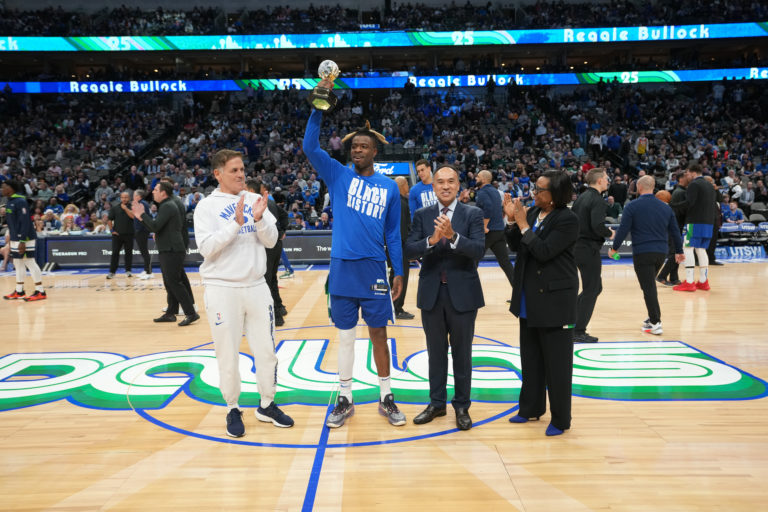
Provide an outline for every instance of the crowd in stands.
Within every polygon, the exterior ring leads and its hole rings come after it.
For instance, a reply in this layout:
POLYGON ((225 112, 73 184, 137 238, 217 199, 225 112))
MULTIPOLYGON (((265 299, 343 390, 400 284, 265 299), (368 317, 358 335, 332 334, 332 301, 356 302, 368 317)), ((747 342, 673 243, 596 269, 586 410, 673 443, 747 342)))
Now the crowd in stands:
POLYGON ((601 0, 594 2, 565 2, 561 0, 519 4, 495 4, 491 2, 452 2, 446 6, 429 6, 417 3, 394 3, 391 9, 384 11, 375 8, 369 12, 337 6, 311 6, 301 10, 287 4, 228 13, 219 7, 196 7, 187 11, 173 11, 159 7, 155 10, 142 10, 125 6, 88 13, 64 10, 60 7, 32 11, 0 10, 0 34, 15 36, 60 36, 185 35, 343 32, 360 30, 362 25, 388 30, 421 30, 425 31, 488 30, 534 28, 591 27, 764 21, 768 12, 768 4, 754 0, 709 1, 701 0, 639 0, 601 0))
MULTIPOLYGON (((341 138, 368 120, 392 143, 381 150, 378 160, 427 158, 435 167, 446 161, 461 169, 462 200, 473 201, 478 170, 489 169, 499 190, 531 201, 530 185, 545 169, 567 169, 572 177, 575 197, 583 189, 585 173, 593 166, 606 167, 612 182, 605 205, 610 217, 619 218, 623 204, 637 196, 635 181, 642 173, 655 175, 658 189, 673 189, 676 173, 695 160, 701 163, 722 193, 726 218, 731 198, 748 219, 750 203, 768 201, 768 117, 766 95, 759 83, 745 81, 658 88, 608 84, 578 88, 568 95, 549 87, 505 87, 468 90, 392 90, 387 98, 368 96, 363 92, 343 91, 337 110, 325 118, 320 143, 339 161, 346 160, 341 138)), ((298 90, 284 91, 252 91, 219 95, 204 112, 192 101, 182 115, 186 121, 141 159, 137 158, 152 129, 170 125, 172 116, 153 96, 134 98, 130 109, 125 107, 125 95, 55 104, 30 103, 0 128, 0 180, 15 177, 23 181, 40 230, 64 231, 77 228, 97 231, 122 190, 151 189, 162 176, 171 178, 191 217, 197 203, 217 186, 210 169, 210 157, 222 147, 242 151, 248 175, 268 184, 274 198, 288 210, 292 229, 327 229, 334 222, 325 185, 319 180, 300 149, 309 108, 298 90), (122 167, 114 163, 128 156, 134 165, 122 167)))

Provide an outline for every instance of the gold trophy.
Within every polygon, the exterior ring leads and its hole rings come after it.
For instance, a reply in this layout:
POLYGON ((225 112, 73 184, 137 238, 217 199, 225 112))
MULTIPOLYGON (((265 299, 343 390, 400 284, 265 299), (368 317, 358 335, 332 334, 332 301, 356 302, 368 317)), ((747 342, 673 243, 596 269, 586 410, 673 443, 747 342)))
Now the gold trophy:
MULTIPOLYGON (((316 109, 325 112, 331 112, 337 103, 337 98, 330 88, 316 86, 310 94, 308 98, 309 103, 316 109)), ((325 79, 332 82, 341 74, 338 66, 334 61, 326 60, 319 65, 318 74, 321 79, 325 79)))

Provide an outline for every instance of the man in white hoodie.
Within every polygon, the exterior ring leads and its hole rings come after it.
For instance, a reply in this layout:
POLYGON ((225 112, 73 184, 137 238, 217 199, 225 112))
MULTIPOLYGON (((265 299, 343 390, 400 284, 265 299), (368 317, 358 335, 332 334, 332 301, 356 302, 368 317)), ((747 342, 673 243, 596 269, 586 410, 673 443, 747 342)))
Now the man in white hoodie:
POLYGON ((264 277, 266 270, 266 247, 274 247, 278 234, 275 217, 267 210, 267 195, 261 196, 246 191, 244 167, 241 153, 229 150, 222 150, 213 155, 212 166, 220 187, 199 203, 194 214, 195 237, 199 251, 204 259, 200 272, 205 289, 205 306, 214 342, 220 377, 220 388, 229 410, 227 416, 227 434, 232 437, 242 437, 245 431, 239 404, 241 385, 240 369, 246 370, 250 364, 239 359, 239 345, 244 331, 254 357, 260 400, 260 405, 255 412, 257 419, 282 427, 291 427, 295 422, 275 405, 277 359, 274 340, 274 307, 269 288, 264 277))

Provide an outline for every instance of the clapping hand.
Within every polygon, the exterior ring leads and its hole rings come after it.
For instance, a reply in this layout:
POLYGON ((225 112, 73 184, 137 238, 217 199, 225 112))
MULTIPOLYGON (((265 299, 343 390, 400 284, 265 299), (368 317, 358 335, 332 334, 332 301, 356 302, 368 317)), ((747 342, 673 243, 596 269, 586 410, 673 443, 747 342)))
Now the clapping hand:
POLYGON ((266 189, 261 196, 256 200, 252 206, 252 213, 254 218, 254 222, 257 222, 261 220, 264 212, 267 208, 269 198, 266 189))
MULTIPOLYGON (((131 211, 135 217, 135 218, 140 220, 143 214, 145 213, 143 205, 137 200, 134 200, 131 207, 131 211)), ((120 205, 126 210, 127 212, 127 208, 125 205, 120 205)))
POLYGON ((510 193, 505 193, 502 204, 504 214, 507 219, 510 223, 514 222, 514 203, 510 193))
POLYGON ((242 226, 245 222, 244 213, 244 204, 245 194, 241 195, 236 207, 235 214, 235 219, 238 225, 242 226))
POLYGON ((523 204, 522 198, 516 198, 513 203, 513 217, 515 222, 521 231, 523 231, 530 227, 527 221, 527 208, 523 204))

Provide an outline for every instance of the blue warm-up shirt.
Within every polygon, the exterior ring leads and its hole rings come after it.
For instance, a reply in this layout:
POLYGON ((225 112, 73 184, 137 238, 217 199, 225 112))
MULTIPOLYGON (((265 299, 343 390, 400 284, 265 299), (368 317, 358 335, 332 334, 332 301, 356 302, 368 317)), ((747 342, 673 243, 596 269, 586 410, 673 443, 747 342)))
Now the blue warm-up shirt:
MULTIPOLYGON (((402 276, 402 250, 400 232, 400 199, 398 186, 394 181, 379 173, 368 176, 362 176, 331 158, 319 145, 319 133, 323 114, 315 109, 310 116, 304 136, 303 150, 314 168, 327 185, 331 199, 334 222, 332 238, 331 258, 342 260, 368 260, 386 262, 385 246, 389 248, 392 266, 396 275, 402 276)), ((331 283, 332 291, 343 284, 343 279, 336 279, 337 283, 331 283)), ((362 280, 369 276, 357 276, 362 280)))
POLYGON ((6 205, 6 216, 10 237, 10 241, 17 242, 24 242, 36 239, 36 232, 30 214, 29 206, 27 200, 24 196, 17 194, 13 194, 6 205))
POLYGON ((673 212, 669 205, 659 200, 652 194, 643 194, 628 204, 624 209, 620 225, 616 233, 613 243, 613 249, 618 250, 628 233, 632 233, 632 246, 633 254, 652 253, 667 253, 669 236, 671 236, 675 247, 675 254, 683 254, 681 234, 673 212))
POLYGON ((430 206, 437 203, 437 198, 434 192, 433 186, 430 183, 429 185, 419 182, 410 189, 409 196, 409 206, 412 220, 416 210, 425 207, 430 206))
POLYGON ((490 219, 487 227, 489 231, 499 231, 504 230, 503 212, 502 207, 501 197, 497 189, 490 185, 485 185, 476 191, 476 205, 483 210, 483 215, 485 219, 490 219))

